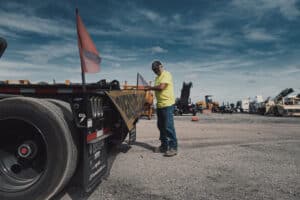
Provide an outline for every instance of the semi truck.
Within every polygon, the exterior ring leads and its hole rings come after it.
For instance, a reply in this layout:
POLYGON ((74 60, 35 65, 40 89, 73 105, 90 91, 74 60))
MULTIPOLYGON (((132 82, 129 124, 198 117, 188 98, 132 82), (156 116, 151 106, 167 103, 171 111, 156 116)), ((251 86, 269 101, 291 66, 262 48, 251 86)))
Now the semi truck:
MULTIPOLYGON (((101 181, 107 172, 109 151, 112 147, 122 143, 128 136, 129 144, 136 140, 136 124, 140 115, 143 111, 145 99, 145 90, 128 90, 120 89, 119 81, 115 80, 110 82, 103 80, 93 83, 88 83, 83 86, 81 83, 62 84, 58 83, 32 83, 28 81, 0 81, 0 88, 0 200, 46 200, 50 199, 68 184, 79 186, 86 192, 92 191, 101 181)), ((8 44, 1 37, 0 42, 0 58, 8 44)))

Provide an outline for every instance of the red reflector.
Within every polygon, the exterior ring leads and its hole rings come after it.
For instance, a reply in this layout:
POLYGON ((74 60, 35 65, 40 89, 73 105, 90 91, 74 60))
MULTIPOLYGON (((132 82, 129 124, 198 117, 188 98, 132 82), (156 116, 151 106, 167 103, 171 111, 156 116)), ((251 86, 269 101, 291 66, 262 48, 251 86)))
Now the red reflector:
POLYGON ((97 132, 94 132, 87 135, 87 142, 89 142, 97 138, 97 132))
POLYGON ((28 153, 28 149, 24 147, 22 148, 21 149, 21 154, 26 155, 28 153))

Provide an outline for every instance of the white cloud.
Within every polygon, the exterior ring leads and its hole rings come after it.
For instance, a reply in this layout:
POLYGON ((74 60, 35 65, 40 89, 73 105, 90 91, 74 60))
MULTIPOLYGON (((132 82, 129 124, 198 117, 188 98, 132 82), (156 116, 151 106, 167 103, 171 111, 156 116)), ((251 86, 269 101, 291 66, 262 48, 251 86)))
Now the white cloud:
POLYGON ((157 13, 154 12, 150 10, 141 9, 143 10, 139 10, 139 13, 144 16, 147 17, 145 18, 155 23, 164 21, 164 18, 157 13))
POLYGON ((80 66, 77 67, 73 65, 65 64, 66 65, 42 64, 34 63, 23 61, 11 61, 7 60, 3 59, 5 60, 1 60, 0 79, 1 80, 12 79, 10 80, 21 79, 28 79, 31 81, 44 81, 51 80, 54 78, 61 81, 67 79, 70 77, 78 75, 79 78, 80 69, 80 66))
POLYGON ((199 34, 204 35, 209 35, 216 32, 216 19, 208 18, 204 19, 199 20, 201 21, 190 23, 191 24, 182 25, 181 28, 183 29, 187 29, 197 31, 199 34))
POLYGON ((11 31, 8 30, 0 27, 0 34, 2 37, 9 38, 18 38, 23 37, 21 35, 17 35, 15 32, 11 31))
POLYGON ((248 27, 248 29, 244 31, 244 34, 247 39, 257 41, 268 42, 278 40, 278 37, 275 36, 266 32, 264 29, 249 29, 248 27))
MULTIPOLYGON (((7 70, 16 70, 23 69, 25 71, 27 69, 32 70, 36 70, 41 68, 41 66, 30 63, 19 61, 12 61, 3 59, 2 61, 1 59, 1 68, 7 70)), ((2 73, 1 75, 3 75, 2 73)))
POLYGON ((155 46, 150 49, 153 54, 160 53, 167 53, 168 51, 168 50, 161 48, 163 47, 157 46, 155 46))
POLYGON ((104 54, 102 54, 101 57, 106 60, 116 62, 123 62, 134 61, 138 58, 134 57, 127 57, 124 55, 123 57, 121 54, 122 57, 114 55, 104 54))
POLYGON ((184 79, 187 80, 197 80, 199 78, 198 74, 194 73, 192 74, 188 74, 184 75, 184 79))
MULTIPOLYGON (((59 41, 61 42, 56 42, 48 44, 35 45, 31 46, 25 50, 20 51, 16 51, 16 53, 22 55, 26 61, 28 61, 34 63, 44 64, 47 63, 52 60, 60 58, 65 58, 63 59, 70 58, 68 59, 73 58, 78 55, 78 49, 76 41, 59 41)), ((79 59, 78 57, 78 61, 79 63, 79 59)))
POLYGON ((107 35, 111 34, 115 36, 129 37, 133 37, 152 38, 162 38, 167 37, 163 34, 157 34, 157 31, 153 30, 150 30, 150 27, 144 26, 138 26, 130 24, 129 24, 125 21, 119 18, 110 18, 112 19, 108 19, 107 23, 111 25, 113 29, 114 30, 102 31, 94 31, 94 29, 93 28, 93 33, 101 35, 107 35))
POLYGON ((296 5, 297 1, 295 0, 288 0, 290 1, 283 0, 279 0, 278 2, 280 11, 284 16, 291 20, 294 19, 298 18, 300 15, 300 11, 297 7, 296 5))
POLYGON ((250 55, 259 56, 271 56, 278 55, 282 54, 286 52, 286 49, 284 48, 274 48, 276 49, 261 51, 263 50, 251 49, 247 50, 247 51, 250 55))
POLYGON ((203 43, 211 44, 215 45, 228 46, 232 46, 237 44, 238 42, 234 37, 226 34, 221 34, 221 35, 209 38, 210 37, 203 39, 203 43))
POLYGON ((89 32, 91 35, 92 38, 94 36, 92 35, 103 36, 118 36, 122 35, 122 31, 108 30, 103 30, 96 28, 89 28, 89 32))
POLYGON ((19 69, 20 70, 13 69, 15 70, 11 69, 0 69, 1 78, 0 80, 11 80, 20 79, 24 79, 24 77, 27 77, 31 75, 31 72, 30 71, 26 71, 19 69))
POLYGON ((291 75, 296 74, 296 73, 300 74, 300 65, 298 64, 293 64, 295 65, 290 65, 286 67, 286 68, 283 72, 283 74, 288 76, 291 75))
POLYGON ((100 51, 100 55, 103 59, 103 61, 107 61, 112 63, 115 62, 127 62, 134 61, 138 60, 141 56, 143 52, 143 49, 140 49, 136 47, 130 47, 126 48, 117 44, 112 43, 108 42, 110 43, 101 43, 99 46, 98 50, 100 51))
POLYGON ((13 13, 0 10, 0 28, 5 29, 12 30, 24 33, 24 31, 43 35, 48 35, 59 36, 61 37, 66 35, 64 34, 70 35, 74 35, 75 33, 75 25, 73 25, 63 20, 58 20, 46 19, 31 15, 27 15, 22 13, 13 13))
POLYGON ((180 14, 174 14, 172 17, 173 21, 174 19, 175 24, 178 23, 180 23, 182 18, 182 15, 180 14))
POLYGON ((276 11, 289 20, 293 20, 299 17, 300 15, 300 11, 297 7, 297 0, 250 0, 252 1, 246 0, 233 0, 232 3, 235 7, 240 8, 244 10, 244 13, 252 13, 248 11, 254 11, 254 15, 261 16, 266 15, 271 11, 276 11))

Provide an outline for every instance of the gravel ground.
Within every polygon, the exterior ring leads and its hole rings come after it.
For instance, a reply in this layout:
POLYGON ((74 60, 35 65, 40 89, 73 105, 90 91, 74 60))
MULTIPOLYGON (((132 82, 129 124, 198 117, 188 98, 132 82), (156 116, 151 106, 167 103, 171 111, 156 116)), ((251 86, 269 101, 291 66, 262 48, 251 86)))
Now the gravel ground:
POLYGON ((137 129, 137 143, 130 148, 126 145, 122 146, 113 163, 109 177, 100 184, 95 191, 89 195, 84 195, 75 188, 71 188, 64 192, 56 199, 63 200, 100 200, 104 199, 115 200, 128 199, 133 200, 156 199, 166 200, 199 199, 241 199, 258 200, 263 199, 300 200, 300 118, 269 117, 243 114, 212 114, 210 115, 199 115, 200 119, 197 123, 191 121, 191 116, 181 116, 175 117, 175 123, 179 144, 179 153, 176 157, 167 158, 158 153, 153 153, 153 148, 159 145, 158 137, 159 133, 156 127, 156 119, 139 121, 137 129))

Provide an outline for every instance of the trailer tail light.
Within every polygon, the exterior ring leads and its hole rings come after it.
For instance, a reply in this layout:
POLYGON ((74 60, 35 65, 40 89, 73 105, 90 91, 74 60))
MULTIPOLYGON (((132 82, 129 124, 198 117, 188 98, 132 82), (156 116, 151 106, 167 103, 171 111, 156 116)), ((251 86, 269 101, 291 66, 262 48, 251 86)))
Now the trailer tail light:
POLYGON ((110 130, 109 128, 103 128, 102 130, 98 130, 87 134, 86 137, 87 144, 88 143, 93 143, 100 140, 108 137, 113 134, 110 130))
POLYGON ((98 138, 101 138, 103 135, 103 130, 99 130, 88 134, 86 140, 87 138, 87 142, 90 142, 98 138))
POLYGON ((90 99, 92 114, 93 118, 103 117, 103 99, 99 97, 91 97, 90 99))
POLYGON ((86 140, 88 141, 86 142, 91 142, 93 140, 97 138, 97 133, 95 132, 88 134, 86 140))

